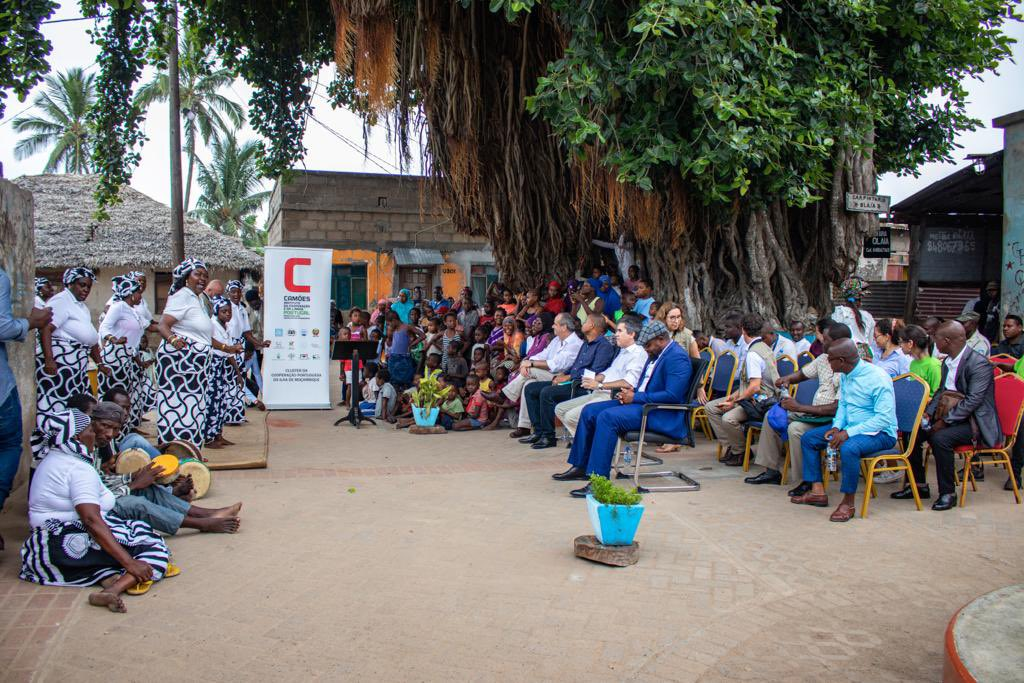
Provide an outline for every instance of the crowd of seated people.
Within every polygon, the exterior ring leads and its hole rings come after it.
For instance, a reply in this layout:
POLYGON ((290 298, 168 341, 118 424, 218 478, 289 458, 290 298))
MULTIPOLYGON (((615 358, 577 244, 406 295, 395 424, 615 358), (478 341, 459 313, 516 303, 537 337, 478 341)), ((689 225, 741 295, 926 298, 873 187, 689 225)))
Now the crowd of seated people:
MULTIPOLYGON (((793 503, 822 507, 829 504, 821 474, 821 455, 831 446, 839 455, 841 500, 830 517, 834 522, 850 520, 863 458, 894 451, 899 441, 892 379, 912 373, 928 386, 924 423, 911 447, 910 463, 920 498, 931 498, 923 466, 923 446, 927 444, 936 461, 938 492, 932 508, 939 512, 957 506, 955 450, 969 443, 988 448, 1004 441, 995 406, 992 364, 988 358, 989 341, 980 342, 976 312, 948 321, 929 317, 922 327, 874 317, 861 306, 866 283, 854 276, 841 285, 841 305, 811 326, 798 319, 785 321, 786 331, 778 331, 756 312, 726 311, 720 317, 714 334, 688 329, 682 304, 654 300, 654 285, 633 266, 625 279, 596 267, 589 278, 516 293, 495 282, 479 306, 468 286, 455 301, 438 288, 430 299, 404 289, 396 301, 380 300, 374 312, 351 311, 349 325, 339 322, 338 338, 379 338, 378 355, 359 383, 364 411, 402 428, 413 424, 410 393, 425 374, 436 373, 451 390, 439 404, 439 425, 452 431, 510 429, 509 436, 535 451, 557 447, 560 429, 569 448, 568 469, 552 476, 559 481, 586 481, 591 474, 609 475, 617 436, 640 428, 645 403, 683 404, 690 395, 691 382, 701 382, 694 393, 703 408, 721 460, 727 466, 753 465, 758 469, 744 480, 751 485, 782 485, 785 458, 796 485, 786 490, 793 503), (716 359, 727 352, 735 358, 735 375, 728 392, 709 397, 707 377, 692 377, 693 358, 716 359), (798 401, 794 387, 810 380, 817 384, 798 401), (944 410, 952 391, 963 397, 953 408, 944 410), (761 430, 755 440, 748 439, 748 422, 761 430)), ((1005 371, 1024 370, 1024 324, 1012 314, 1003 323, 1004 340, 990 348, 1014 360, 1002 359, 1005 371)), ((691 427, 690 412, 653 409, 648 416, 647 428, 685 441, 691 427)), ((913 498, 908 476, 887 471, 875 476, 876 483, 905 479, 892 498, 913 498)), ((1014 448, 1014 476, 1019 479, 1022 448, 1014 448)), ((573 496, 586 497, 590 485, 571 491, 573 496)), ((665 444, 657 452, 671 452, 680 446, 665 444)), ((972 470, 977 481, 985 475, 980 466, 972 470)))

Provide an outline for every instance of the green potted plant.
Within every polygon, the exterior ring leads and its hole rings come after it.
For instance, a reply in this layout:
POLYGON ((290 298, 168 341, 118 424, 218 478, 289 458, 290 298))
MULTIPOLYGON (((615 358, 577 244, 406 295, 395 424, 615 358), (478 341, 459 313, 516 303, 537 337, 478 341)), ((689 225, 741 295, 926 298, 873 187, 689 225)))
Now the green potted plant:
POLYGON ((411 399, 413 416, 417 426, 430 427, 435 426, 439 413, 439 407, 446 399, 451 390, 451 386, 443 386, 439 380, 441 370, 435 370, 427 373, 420 381, 418 386, 411 391, 411 399))
POLYGON ((605 545, 631 545, 643 514, 642 495, 635 488, 628 490, 616 485, 603 476, 591 474, 590 479, 591 492, 587 497, 588 513, 598 540, 605 545))

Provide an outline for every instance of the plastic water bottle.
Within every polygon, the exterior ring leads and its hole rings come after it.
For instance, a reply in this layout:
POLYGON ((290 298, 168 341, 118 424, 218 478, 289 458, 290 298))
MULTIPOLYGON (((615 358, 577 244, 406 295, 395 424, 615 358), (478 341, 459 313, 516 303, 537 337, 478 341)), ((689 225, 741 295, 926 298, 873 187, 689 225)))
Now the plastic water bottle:
POLYGON ((838 450, 830 444, 826 450, 826 467, 829 472, 835 472, 837 469, 837 462, 838 450))
POLYGON ((627 444, 624 449, 623 454, 624 463, 628 465, 633 463, 633 451, 631 445, 627 444))

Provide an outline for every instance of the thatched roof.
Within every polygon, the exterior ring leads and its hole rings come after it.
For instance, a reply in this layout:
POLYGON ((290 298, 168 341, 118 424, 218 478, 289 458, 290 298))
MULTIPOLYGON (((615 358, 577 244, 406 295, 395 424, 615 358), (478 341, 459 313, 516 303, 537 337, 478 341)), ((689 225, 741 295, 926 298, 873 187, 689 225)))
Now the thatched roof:
MULTIPOLYGON (((34 205, 36 266, 40 268, 58 268, 81 265, 94 268, 115 267, 124 269, 147 268, 170 270, 177 264, 172 261, 169 207, 130 187, 121 189, 122 202, 109 209, 109 221, 97 221, 93 216, 95 205, 93 194, 98 178, 92 175, 55 174, 19 177, 12 182, 33 194, 34 205)), ((264 262, 261 256, 243 245, 240 239, 224 235, 195 220, 185 218, 185 255, 203 259, 210 267, 230 269, 261 269, 264 262)))

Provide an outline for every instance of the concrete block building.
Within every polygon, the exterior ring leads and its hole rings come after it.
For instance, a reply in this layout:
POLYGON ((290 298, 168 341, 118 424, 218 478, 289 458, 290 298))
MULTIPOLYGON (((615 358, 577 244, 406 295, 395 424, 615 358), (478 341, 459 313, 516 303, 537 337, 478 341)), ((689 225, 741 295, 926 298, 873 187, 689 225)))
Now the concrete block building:
POLYGON ((279 181, 271 193, 268 245, 327 248, 333 249, 332 297, 343 311, 355 306, 366 308, 379 298, 395 296, 401 288, 421 287, 427 297, 435 286, 441 286, 447 296, 456 296, 465 285, 473 288, 476 301, 481 301, 488 286, 498 277, 490 247, 484 238, 458 233, 445 213, 437 208, 429 196, 429 184, 424 177, 379 174, 312 171, 297 171, 286 181, 279 181))

